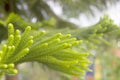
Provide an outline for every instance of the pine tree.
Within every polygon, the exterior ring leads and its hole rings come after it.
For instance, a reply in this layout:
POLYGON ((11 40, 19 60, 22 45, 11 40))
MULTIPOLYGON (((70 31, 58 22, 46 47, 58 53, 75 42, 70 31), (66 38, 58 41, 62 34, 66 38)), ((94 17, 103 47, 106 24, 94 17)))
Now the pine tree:
MULTIPOLYGON (((100 19, 100 21, 94 25, 84 28, 79 28, 74 24, 64 20, 59 17, 53 13, 53 12, 47 3, 47 0, 34 0, 30 1, 26 0, 18 0, 20 1, 12 0, 13 1, 7 0, 1 0, 0 4, 1 15, 0 26, 0 40, 1 44, 0 49, 0 73, 1 77, 6 74, 6 80, 18 80, 16 76, 15 77, 11 77, 8 75, 13 75, 18 74, 18 70, 15 68, 20 65, 19 64, 27 62, 37 62, 42 64, 50 68, 63 73, 75 76, 80 76, 81 79, 84 76, 86 71, 91 71, 88 67, 91 63, 91 62, 88 58, 88 57, 93 56, 90 50, 97 49, 97 46, 101 46, 102 43, 110 45, 109 44, 106 40, 106 34, 108 37, 108 34, 113 32, 113 31, 117 32, 119 29, 107 15, 100 19), (34 16, 38 21, 36 23, 32 23, 31 20, 34 16), (42 12, 43 9, 47 15, 47 19, 42 12), (27 9, 23 6, 25 3, 27 9), (20 5, 21 9, 18 6, 20 5)), ((89 7, 91 4, 99 9, 103 9, 106 5, 108 1, 102 0, 100 1, 100 5, 97 5, 96 6, 97 1, 93 0, 91 1, 87 0, 79 1, 67 0, 65 1, 59 0, 54 1, 60 3, 63 7, 67 16, 73 16, 81 12, 86 13, 88 11, 92 13, 92 11, 89 7), (68 8, 70 8, 72 12, 76 11, 76 13, 73 13, 69 14, 68 8), (83 4, 83 6, 81 5, 78 11, 76 9, 80 6, 78 5, 83 4), (79 3, 76 5, 74 4, 79 3), (101 6, 102 3, 103 6, 101 6), (70 4, 68 5, 65 4, 70 4), (72 8, 69 7, 74 7, 72 8)))

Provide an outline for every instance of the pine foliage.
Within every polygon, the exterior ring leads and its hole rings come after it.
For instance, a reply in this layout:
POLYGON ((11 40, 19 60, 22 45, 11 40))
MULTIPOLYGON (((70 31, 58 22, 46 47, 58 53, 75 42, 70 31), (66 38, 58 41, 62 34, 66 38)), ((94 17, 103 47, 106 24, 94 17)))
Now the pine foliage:
MULTIPOLYGON (((120 35, 119 27, 115 25, 111 19, 107 16, 104 17, 100 19, 100 20, 97 24, 84 28, 78 28, 78 26, 67 21, 66 21, 55 14, 51 9, 49 4, 49 0, 31 0, 33 1, 25 0, 1 0, 0 3, 0 19, 1 17, 0 24, 0 43, 1 41, 0 48, 0 79, 2 75, 18 74, 18 70, 15 68, 20 64, 26 62, 37 62, 42 64, 57 71, 58 71, 69 74, 70 75, 83 77, 84 76, 86 71, 91 71, 88 67, 91 63, 89 59, 88 59, 92 54, 93 50, 94 51, 101 54, 97 54, 97 56, 101 57, 103 52, 106 48, 106 46, 113 46, 109 43, 113 41, 111 40, 119 39, 119 33, 120 35), (34 17, 35 18, 37 22, 35 24, 31 21, 34 17)), ((118 1, 119 0, 51 0, 52 3, 59 4, 63 10, 63 14, 67 17, 75 17, 79 15, 81 13, 89 14, 93 14, 94 16, 94 11, 95 9, 102 10, 106 9, 108 5, 108 3, 112 4, 118 1)), ((118 68, 119 70, 119 65, 115 70, 117 77, 119 73, 120 72, 116 69, 118 68)), ((104 55, 103 57, 100 59, 103 59, 104 55)))
MULTIPOLYGON (((93 50, 97 50, 97 46, 100 46, 104 44, 110 45, 109 44, 106 40, 107 40, 106 36, 113 33, 114 32, 118 31, 119 29, 108 16, 106 16, 100 19, 100 21, 96 24, 92 26, 86 28, 74 29, 75 30, 69 29, 65 29, 57 30, 57 28, 52 29, 54 28, 53 27, 49 28, 49 29, 43 26, 44 27, 41 27, 37 26, 37 28, 31 29, 31 27, 30 26, 24 27, 27 25, 32 25, 33 27, 35 26, 33 23, 29 22, 30 23, 27 22, 22 18, 17 15, 12 13, 7 19, 5 22, 1 21, 1 30, 2 28, 8 33, 8 39, 7 39, 1 43, 0 60, 0 73, 3 74, 17 74, 18 71, 15 68, 16 65, 26 62, 38 62, 45 65, 50 68, 54 69, 54 70, 66 73, 70 75, 80 76, 82 78, 85 74, 86 71, 91 71, 88 67, 91 63, 88 57, 92 55, 91 52, 93 50), (24 24, 20 25, 19 25, 19 22, 24 24), (16 20, 15 20, 11 18, 16 18, 16 20), (9 31, 6 31, 6 27, 8 30, 9 31), (5 26, 7 26, 8 23, 8 27, 5 26), (15 27, 13 25, 14 23, 15 27), (39 28, 40 30, 37 29, 39 28)), ((43 23, 40 24, 44 26, 44 21, 43 23)), ((46 21, 45 21, 46 24, 48 22, 46 21)))
MULTIPOLYGON (((82 43, 82 41, 72 37, 71 36, 70 34, 65 34, 57 33, 51 36, 46 36, 45 33, 48 34, 44 31, 35 32, 37 31, 31 31, 31 27, 30 26, 26 27, 25 31, 22 33, 17 29, 15 30, 13 25, 10 23, 8 26, 8 38, 6 42, 2 45, 0 53, 1 57, 0 63, 1 67, 0 66, 1 73, 10 74, 16 74, 18 70, 14 69, 14 65, 19 64, 25 62, 35 62, 33 61, 39 62, 46 65, 47 66, 56 70, 64 72, 72 75, 76 75, 84 74, 86 70, 90 70, 88 69, 88 65, 92 62, 89 61, 87 57, 91 54, 87 53, 79 53, 81 52, 77 51, 77 47, 74 47, 82 43)), ((82 76, 84 75, 80 75, 82 76)))

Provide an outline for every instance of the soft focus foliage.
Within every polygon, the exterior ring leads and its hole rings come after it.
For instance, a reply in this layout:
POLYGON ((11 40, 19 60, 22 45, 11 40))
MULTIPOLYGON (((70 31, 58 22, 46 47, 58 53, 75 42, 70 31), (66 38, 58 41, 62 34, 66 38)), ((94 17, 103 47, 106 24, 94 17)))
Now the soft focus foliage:
MULTIPOLYGON (((16 67, 23 63, 28 62, 36 62, 43 65, 60 72, 63 72, 57 74, 63 77, 64 75, 65 80, 68 78, 68 75, 76 76, 80 76, 80 80, 86 78, 84 78, 86 70, 87 71, 92 71, 88 68, 91 63, 93 63, 88 59, 92 57, 95 57, 92 55, 96 53, 97 59, 98 57, 101 61, 102 66, 104 64, 102 72, 105 73, 104 78, 105 76, 109 79, 107 80, 111 79, 109 76, 113 75, 114 79, 119 77, 119 62, 119 58, 116 58, 116 56, 105 56, 112 52, 109 52, 109 49, 114 48, 115 48, 115 46, 119 41, 120 30, 118 26, 114 24, 114 22, 106 15, 100 19, 100 21, 94 25, 87 27, 83 28, 79 27, 74 24, 67 21, 56 15, 50 7, 49 2, 51 1, 52 3, 59 4, 63 10, 63 13, 65 17, 77 17, 82 14, 90 14, 94 15, 94 9, 101 10, 102 10, 106 9, 109 4, 114 4, 119 0, 49 0, 30 0, 32 1, 26 0, 1 0, 0 3, 0 13, 0 43, 1 41, 0 50, 0 76, 5 75, 17 74, 19 70, 16 70, 16 67), (112 60, 115 66, 111 67, 111 64, 112 60), (110 66, 107 66, 109 62, 110 66), (108 72, 103 72, 106 70, 108 72), (115 73, 114 75, 111 73, 115 73)), ((70 80, 71 78, 67 79, 70 80)))
MULTIPOLYGON (((1 55, 1 73, 6 74, 12 74, 17 73, 16 69, 14 69, 14 67, 16 64, 20 64, 24 62, 35 62, 35 61, 43 64, 49 67, 50 68, 72 75, 80 76, 83 77, 85 73, 86 70, 90 71, 88 67, 91 63, 88 59, 88 56, 92 55, 91 51, 93 50, 97 50, 97 46, 103 44, 103 43, 109 45, 109 43, 104 39, 108 39, 104 37, 104 36, 114 31, 118 31, 119 29, 113 22, 111 19, 109 19, 107 15, 98 22, 97 24, 87 28, 73 29, 75 30, 69 29, 62 29, 60 30, 44 27, 36 25, 33 23, 29 23, 25 21, 20 16, 16 17, 17 20, 11 19, 18 15, 12 13, 7 19, 5 22, 1 21, 1 27, 6 28, 4 29, 8 28, 8 37, 7 41, 4 42, 1 47, 2 48, 0 53, 1 55), (37 27, 31 30, 31 28, 30 26, 26 27, 23 26, 28 24, 29 25, 32 25, 37 27), (49 32, 45 32, 44 30, 36 30, 39 28, 43 28, 49 32), (26 29, 25 30, 24 32, 17 29, 18 28, 22 30, 26 29), (17 24, 20 22, 24 23, 21 25, 17 24), (12 68, 9 69, 9 65, 12 65, 12 68), (13 24, 16 25, 16 29, 15 30, 13 24), (70 34, 67 33, 71 33, 72 34, 72 38, 70 34), (62 33, 57 33, 57 32, 61 32, 62 33), (7 23, 11 22, 10 24, 7 23), (6 27, 7 25, 8 24, 8 27, 6 27)), ((41 25, 44 25, 44 22, 42 22, 41 25)))

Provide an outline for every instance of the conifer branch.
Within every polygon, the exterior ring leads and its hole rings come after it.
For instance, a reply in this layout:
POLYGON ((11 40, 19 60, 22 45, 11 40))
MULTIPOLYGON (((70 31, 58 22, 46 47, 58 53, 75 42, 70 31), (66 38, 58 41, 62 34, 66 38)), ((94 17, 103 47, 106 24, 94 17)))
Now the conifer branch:
POLYGON ((17 72, 17 70, 13 67, 17 64, 23 63, 26 62, 39 62, 46 65, 47 66, 58 71, 61 71, 68 74, 72 75, 76 75, 80 76, 80 74, 84 74, 87 69, 89 72, 88 65, 92 63, 88 60, 88 56, 90 56, 90 54, 88 53, 81 53, 75 49, 79 48, 76 46, 79 45, 83 43, 83 41, 77 39, 70 36, 72 35, 68 34, 65 34, 57 33, 51 36, 47 36, 45 31, 38 31, 34 32, 39 34, 35 35, 34 33, 32 34, 33 31, 32 31, 30 26, 26 27, 25 31, 22 34, 17 28, 15 31, 13 24, 9 23, 11 24, 8 24, 8 38, 6 42, 2 45, 2 49, 0 52, 0 68, 1 72, 0 73, 9 74, 16 74, 17 72), (83 66, 86 65, 88 66, 83 66))

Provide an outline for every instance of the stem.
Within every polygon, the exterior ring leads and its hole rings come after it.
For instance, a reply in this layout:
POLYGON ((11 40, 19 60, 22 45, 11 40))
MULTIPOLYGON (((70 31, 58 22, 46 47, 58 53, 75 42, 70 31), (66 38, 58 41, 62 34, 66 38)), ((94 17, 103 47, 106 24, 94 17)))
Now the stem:
POLYGON ((0 80, 2 80, 4 75, 4 73, 0 73, 0 80))
POLYGON ((11 76, 7 75, 6 76, 5 80, 19 80, 18 77, 18 75, 11 76))
MULTIPOLYGON (((14 75, 5 75, 5 80, 19 80, 18 75, 18 74, 14 75)), ((18 69, 16 64, 15 68, 18 69)))

